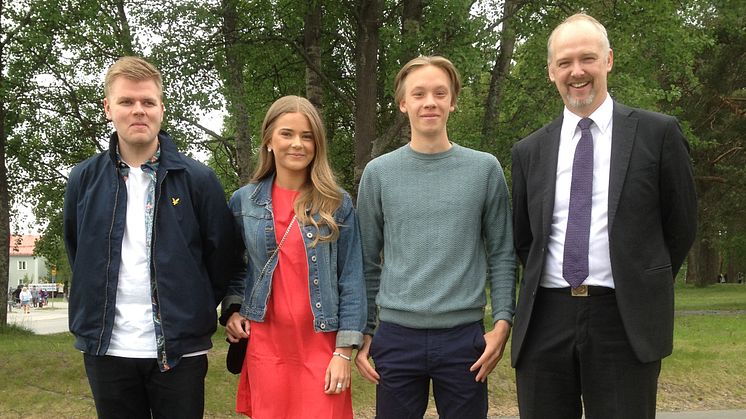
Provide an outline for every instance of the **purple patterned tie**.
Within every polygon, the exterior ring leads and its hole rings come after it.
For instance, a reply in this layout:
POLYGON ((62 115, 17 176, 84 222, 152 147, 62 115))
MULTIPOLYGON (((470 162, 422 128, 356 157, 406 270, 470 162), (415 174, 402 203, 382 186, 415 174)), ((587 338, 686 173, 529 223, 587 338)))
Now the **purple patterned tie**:
POLYGON ((588 118, 582 118, 578 124, 581 130, 581 137, 576 148, 573 163, 568 218, 564 247, 563 266, 563 276, 572 288, 577 288, 589 275, 588 256, 592 201, 593 165, 593 138, 589 126, 594 122, 588 118))

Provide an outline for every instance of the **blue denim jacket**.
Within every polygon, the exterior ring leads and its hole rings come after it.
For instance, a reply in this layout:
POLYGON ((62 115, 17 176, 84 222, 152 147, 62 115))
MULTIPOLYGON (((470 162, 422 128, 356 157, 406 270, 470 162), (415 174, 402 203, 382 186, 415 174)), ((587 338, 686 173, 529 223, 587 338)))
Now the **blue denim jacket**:
MULTIPOLYGON (((314 226, 308 225, 301 226, 304 243, 306 247, 309 272, 308 286, 315 331, 320 332, 337 332, 336 347, 361 346, 362 334, 366 322, 367 304, 362 266, 362 253, 358 221, 349 195, 343 191, 343 201, 333 216, 340 227, 337 242, 319 241, 315 247, 310 247, 318 232, 314 226)), ((263 277, 259 277, 262 269, 278 244, 275 237, 271 193, 274 176, 270 176, 257 183, 251 183, 234 192, 229 204, 247 249, 248 265, 245 281, 232 281, 229 285, 227 297, 223 301, 224 310, 232 304, 241 304, 240 314, 247 319, 260 322, 264 320, 274 270, 277 265, 277 257, 273 258, 263 277)), ((321 230, 324 235, 329 232, 324 225, 321 230)))

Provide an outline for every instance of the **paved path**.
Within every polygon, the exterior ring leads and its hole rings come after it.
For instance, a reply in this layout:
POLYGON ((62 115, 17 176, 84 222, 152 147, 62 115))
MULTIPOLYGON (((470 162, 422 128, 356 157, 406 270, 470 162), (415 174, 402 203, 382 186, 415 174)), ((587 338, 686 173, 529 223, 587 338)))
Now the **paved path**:
MULTIPOLYGON (((746 410, 713 410, 711 411, 699 411, 677 412, 657 412, 656 419, 746 419, 746 410)), ((493 419, 520 419, 516 416, 504 417, 504 416, 490 418, 493 419)))
MULTIPOLYGON (((68 319, 67 312, 68 304, 65 302, 55 302, 44 308, 38 309, 31 309, 31 314, 24 314, 17 308, 8 313, 8 323, 20 325, 33 331, 37 334, 46 334, 63 333, 68 332, 68 319)), ((717 411, 699 411, 677 412, 658 412, 657 419, 746 419, 746 410, 719 410, 717 411)), ((493 419, 520 419, 516 416, 508 417, 502 416, 490 418, 493 419)))
POLYGON ((7 313, 9 324, 15 324, 31 330, 37 334, 51 334, 68 332, 68 306, 67 302, 55 302, 49 302, 49 305, 43 308, 32 308, 30 314, 24 314, 20 308, 14 308, 12 312, 7 313))

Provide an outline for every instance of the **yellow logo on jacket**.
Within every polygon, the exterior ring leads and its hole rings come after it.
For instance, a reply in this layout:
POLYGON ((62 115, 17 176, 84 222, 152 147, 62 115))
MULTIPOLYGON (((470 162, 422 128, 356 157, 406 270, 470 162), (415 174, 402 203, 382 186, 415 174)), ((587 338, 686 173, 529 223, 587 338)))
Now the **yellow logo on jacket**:
POLYGON ((176 206, 180 204, 180 198, 171 198, 172 202, 172 205, 175 206, 176 206))

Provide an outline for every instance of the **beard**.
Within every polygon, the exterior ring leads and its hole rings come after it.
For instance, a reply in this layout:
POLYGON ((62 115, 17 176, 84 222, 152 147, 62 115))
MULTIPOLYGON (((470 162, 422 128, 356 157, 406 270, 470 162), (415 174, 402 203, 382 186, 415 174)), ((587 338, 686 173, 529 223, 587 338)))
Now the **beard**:
POLYGON ((591 105, 595 99, 596 96, 596 92, 591 92, 586 99, 578 99, 573 97, 571 93, 567 93, 566 97, 569 108, 574 109, 582 109, 591 105))

